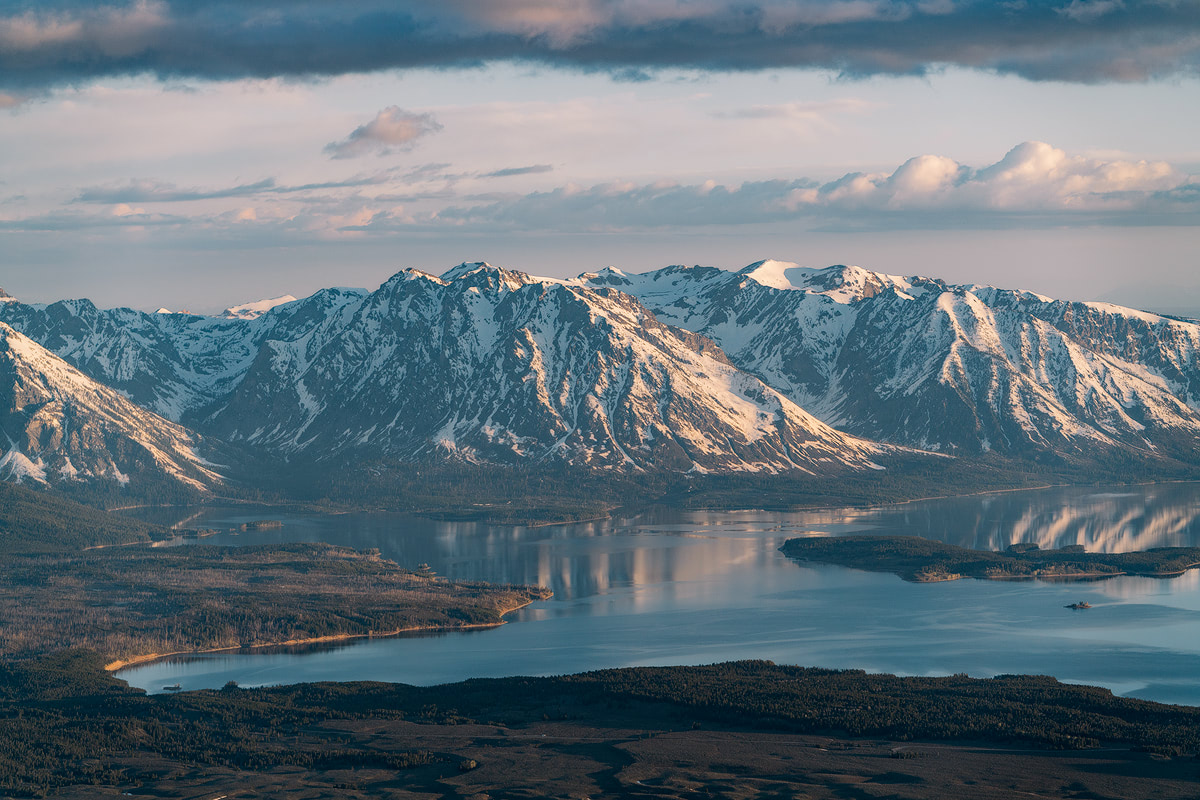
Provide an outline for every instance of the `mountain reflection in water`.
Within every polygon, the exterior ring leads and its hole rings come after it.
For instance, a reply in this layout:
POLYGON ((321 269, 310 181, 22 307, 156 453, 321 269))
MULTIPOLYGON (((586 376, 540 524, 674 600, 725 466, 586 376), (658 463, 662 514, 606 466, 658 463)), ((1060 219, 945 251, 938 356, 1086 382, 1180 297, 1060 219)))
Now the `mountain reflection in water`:
POLYGON ((548 585, 555 596, 513 614, 518 623, 482 633, 383 640, 303 654, 246 652, 141 666, 120 673, 134 685, 154 690, 179 682, 184 688, 219 687, 230 679, 246 685, 313 680, 396 680, 423 684, 512 674, 553 674, 636 664, 708 663, 739 658, 766 658, 786 663, 916 674, 1040 673, 1160 700, 1200 704, 1195 665, 1200 657, 1200 571, 1164 580, 1124 577, 1085 583, 965 581, 927 585, 907 584, 892 575, 789 562, 777 549, 787 538, 867 533, 920 535, 967 547, 997 550, 1015 542, 1037 542, 1043 549, 1081 543, 1088 550, 1109 552, 1165 546, 1200 546, 1200 484, 1178 484, 1114 489, 1066 488, 925 501, 874 509, 792 512, 686 512, 658 509, 630 518, 537 528, 442 522, 388 513, 306 514, 243 506, 145 510, 138 515, 169 523, 191 517, 187 527, 230 528, 254 519, 281 519, 282 529, 216 534, 200 543, 238 545, 320 540, 361 549, 373 548, 410 569, 424 563, 445 578, 548 585), (1094 608, 1079 614, 1062 606, 1084 599, 1094 608))
POLYGON ((659 508, 637 517, 533 528, 429 520, 398 513, 282 514, 278 509, 235 506, 188 509, 143 509, 138 516, 169 525, 187 519, 187 526, 226 529, 263 517, 284 519, 284 529, 237 534, 224 533, 200 540, 202 544, 235 545, 297 541, 323 541, 362 549, 379 548, 384 556, 412 569, 423 562, 448 579, 545 585, 563 600, 606 594, 615 589, 646 585, 683 585, 777 558, 772 548, 746 547, 744 539, 782 541, 798 536, 868 533, 916 535, 974 549, 1001 550, 1016 542, 1036 542, 1043 550, 1077 544, 1092 552, 1124 552, 1160 546, 1200 546, 1200 485, 1169 484, 1105 491, 1075 487, 941 499, 868 509, 845 509, 796 512, 684 512, 659 508))

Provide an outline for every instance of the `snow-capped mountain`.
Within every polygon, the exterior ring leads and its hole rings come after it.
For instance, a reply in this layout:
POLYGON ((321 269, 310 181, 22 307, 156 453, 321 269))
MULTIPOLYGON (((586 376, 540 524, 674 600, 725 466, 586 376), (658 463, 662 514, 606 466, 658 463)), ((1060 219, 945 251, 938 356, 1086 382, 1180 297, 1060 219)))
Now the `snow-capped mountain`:
POLYGON ((1024 457, 1053 453, 1093 460, 1118 451, 1136 460, 1163 456, 1200 464, 1200 325, 1105 304, 1059 301, 1032 293, 877 273, 855 267, 810 268, 768 260, 735 272, 703 267, 671 267, 637 276, 610 269, 569 280, 545 279, 479 264, 464 264, 438 277, 414 269, 399 273, 376 291, 329 289, 246 318, 96 309, 89 301, 0 305, 0 317, 90 375, 163 416, 208 434, 298 462, 355 453, 401 458, 444 455, 489 462, 561 462, 593 466, 680 470, 823 469, 827 466, 869 466, 877 451, 864 438, 962 455, 997 450, 1024 457))
POLYGON ((216 468, 198 454, 199 436, 130 402, 114 390, 95 381, 8 325, 0 324, 0 479, 45 483, 109 480, 125 485, 132 477, 167 477, 193 489, 204 490, 222 482, 216 468))
POLYGON ((291 295, 283 295, 278 297, 254 301, 230 307, 224 310, 220 316, 227 318, 248 319, 254 319, 261 316, 275 307, 289 303, 296 302, 297 298, 291 295))
POLYGON ((663 325, 635 299, 615 290, 534 277, 481 264, 464 264, 439 277, 415 270, 402 271, 362 301, 341 325, 318 336, 267 340, 231 397, 200 422, 202 429, 229 440, 304 459, 353 452, 402 458, 444 455, 491 463, 546 462, 629 469, 811 471, 873 467, 880 446, 834 431, 758 380, 730 365, 721 350, 703 337, 663 325))
POLYGON ((752 373, 828 423, 861 436, 930 449, 970 453, 994 449, 1020 453, 1051 451, 1090 456, 1113 449, 1171 456, 1195 463, 1200 455, 1200 325, 1103 303, 1060 301, 1032 293, 981 286, 953 286, 936 279, 887 275, 847 266, 814 269, 765 260, 735 273, 712 268, 671 267, 635 276, 613 269, 580 275, 582 285, 613 287, 635 295, 664 322, 704 334, 720 344, 734 364, 752 373))
POLYGON ((315 331, 340 324, 340 311, 361 301, 368 292, 354 289, 325 289, 302 301, 283 304, 252 318, 211 317, 165 311, 149 313, 126 308, 99 309, 88 300, 65 300, 43 306, 12 303, 0 307, 0 318, 97 380, 122 392, 135 402, 173 421, 180 422, 190 413, 225 399, 243 378, 269 336, 289 340, 301 339, 315 331))

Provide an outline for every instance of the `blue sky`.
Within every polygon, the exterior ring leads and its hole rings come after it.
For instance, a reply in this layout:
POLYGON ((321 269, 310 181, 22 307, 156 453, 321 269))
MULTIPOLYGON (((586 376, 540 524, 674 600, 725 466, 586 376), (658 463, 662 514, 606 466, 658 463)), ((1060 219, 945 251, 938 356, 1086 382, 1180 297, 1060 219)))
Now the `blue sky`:
POLYGON ((766 0, 545 0, 240 3, 142 0, 132 3, 0 2, 0 286, 31 302, 86 295, 101 304, 216 311, 239 301, 336 285, 376 286, 403 266, 438 272, 463 260, 484 260, 541 274, 568 275, 612 264, 633 272, 684 262, 735 268, 768 256, 815 266, 849 262, 880 271, 1027 288, 1071 299, 1107 299, 1155 309, 1200 313, 1200 138, 1200 3, 1103 0, 1023 3, 766 0))

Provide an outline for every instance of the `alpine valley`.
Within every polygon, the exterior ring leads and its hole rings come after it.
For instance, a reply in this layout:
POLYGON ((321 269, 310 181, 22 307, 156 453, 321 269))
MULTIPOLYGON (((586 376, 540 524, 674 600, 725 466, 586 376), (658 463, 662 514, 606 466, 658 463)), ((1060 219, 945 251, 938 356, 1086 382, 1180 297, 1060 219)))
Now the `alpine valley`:
POLYGON ((462 264, 439 276, 410 268, 372 291, 334 287, 297 301, 289 296, 230 308, 220 316, 98 308, 86 299, 31 306, 10 298, 0 304, 0 366, 5 446, 0 477, 80 492, 169 484, 197 493, 277 492, 313 494, 314 481, 373 484, 383 495, 425 471, 554 476, 577 487, 600 475, 605 482, 665 495, 721 480, 762 493, 778 487, 810 487, 818 499, 831 485, 888 487, 889 496, 918 495, 948 472, 979 475, 979 485, 1042 479, 1193 477, 1200 468, 1200 323, 1100 303, 1061 301, 1026 292, 887 275, 847 266, 814 269, 765 260, 737 272, 681 265, 639 275, 609 269, 567 280, 536 277, 482 263, 462 264))

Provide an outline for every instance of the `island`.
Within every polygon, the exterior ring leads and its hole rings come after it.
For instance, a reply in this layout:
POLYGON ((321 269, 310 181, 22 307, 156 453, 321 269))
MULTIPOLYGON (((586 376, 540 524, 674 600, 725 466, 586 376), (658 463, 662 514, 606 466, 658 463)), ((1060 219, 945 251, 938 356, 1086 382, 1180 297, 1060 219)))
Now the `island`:
POLYGON ((252 531, 278 529, 283 527, 283 521, 267 519, 265 520, 255 520, 244 523, 237 527, 237 531, 252 531))
POLYGON ((975 550, 914 536, 855 535, 840 537, 806 537, 787 540, 779 550, 793 559, 895 574, 909 582, 932 582, 970 578, 1000 580, 1090 580, 1125 575, 1134 575, 1167 578, 1180 575, 1200 564, 1200 547, 1165 547, 1125 553, 1088 553, 1078 544, 1058 549, 1040 549, 1036 544, 1018 543, 1001 552, 975 550))

